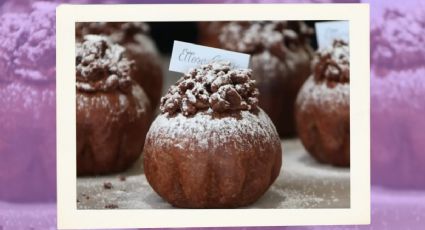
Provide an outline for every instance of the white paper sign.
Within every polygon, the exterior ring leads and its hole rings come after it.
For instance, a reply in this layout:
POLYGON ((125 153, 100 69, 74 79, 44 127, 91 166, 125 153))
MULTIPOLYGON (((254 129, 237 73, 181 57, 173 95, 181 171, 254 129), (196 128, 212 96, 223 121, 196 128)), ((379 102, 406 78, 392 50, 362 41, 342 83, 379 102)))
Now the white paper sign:
POLYGON ((319 22, 315 24, 316 36, 318 44, 319 49, 328 47, 332 46, 333 40, 336 39, 341 39, 347 42, 349 42, 349 22, 347 21, 334 21, 332 22, 319 22))
POLYGON ((177 72, 186 73, 189 69, 197 67, 201 65, 206 64, 217 61, 229 61, 234 68, 248 68, 249 64, 250 55, 242 53, 234 52, 226 50, 214 48, 178 41, 174 41, 174 43, 170 63, 169 70, 177 72))

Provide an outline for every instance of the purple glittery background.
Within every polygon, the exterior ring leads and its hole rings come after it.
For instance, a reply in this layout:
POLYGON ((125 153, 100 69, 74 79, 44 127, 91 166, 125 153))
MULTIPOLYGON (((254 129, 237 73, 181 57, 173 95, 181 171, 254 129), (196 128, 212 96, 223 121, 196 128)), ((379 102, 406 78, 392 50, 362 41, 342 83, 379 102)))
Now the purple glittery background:
MULTIPOLYGON (((56 204, 55 174, 56 170, 55 94, 55 5, 62 2, 56 0, 54 4, 38 3, 34 0, 0 1, 0 115, 0 229, 56 229, 56 204)), ((372 222, 370 226, 297 227, 251 228, 254 229, 424 229, 425 223, 425 39, 425 4, 420 0, 388 1, 371 1, 371 115, 372 161, 372 222)), ((260 2, 332 2, 315 0, 289 1, 230 1, 210 0, 188 1, 176 1, 189 3, 260 2)), ((86 3, 158 3, 158 1, 78 0, 71 2, 86 3)), ((340 0, 335 2, 354 2, 340 0)))

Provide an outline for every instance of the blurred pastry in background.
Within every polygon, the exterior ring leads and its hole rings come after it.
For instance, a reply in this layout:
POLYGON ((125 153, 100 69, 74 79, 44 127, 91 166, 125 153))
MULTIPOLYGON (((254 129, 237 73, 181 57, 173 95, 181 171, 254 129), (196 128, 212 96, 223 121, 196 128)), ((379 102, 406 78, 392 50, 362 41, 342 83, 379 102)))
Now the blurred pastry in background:
POLYGON ((349 80, 350 76, 349 46, 346 42, 339 40, 335 40, 332 47, 320 50, 313 62, 313 75, 305 82, 300 91, 296 103, 296 111, 295 115, 299 137, 307 151, 316 159, 320 162, 334 165, 347 167, 350 166, 350 88, 349 80))
MULTIPOLYGON (((55 35, 56 31, 55 14, 56 3, 39 2, 26 6, 27 12, 23 13, 5 13, 0 16, 0 67, 1 71, 0 80, 0 151, 1 155, 0 166, 0 199, 7 201, 55 201, 56 193, 56 89, 55 81, 56 75, 56 39, 55 35)), ((29 4, 33 1, 23 1, 29 4)), ((21 5, 17 1, 12 2, 21 5)))
POLYGON ((77 106, 77 175, 92 175, 119 172, 129 168, 138 158, 142 153, 145 137, 149 127, 152 114, 149 99, 142 88, 131 76, 134 62, 124 57, 125 48, 117 44, 113 44, 107 37, 95 35, 86 35, 81 43, 76 43, 76 83, 77 95, 76 100, 77 106))
POLYGON ((371 1, 370 4, 381 9, 379 13, 373 14, 371 19, 371 114, 372 174, 372 184, 407 189, 424 189, 425 161, 425 121, 424 117, 425 109, 424 103, 425 93, 425 2, 417 0, 399 4, 389 1, 371 1))
POLYGON ((297 21, 284 21, 276 22, 266 21, 264 22, 231 22, 223 27, 219 38, 222 48, 251 55, 251 66, 256 84, 260 92, 260 105, 270 117, 275 125, 281 137, 288 137, 295 135, 294 105, 296 97, 301 86, 311 73, 311 60, 313 56, 313 50, 309 43, 309 40, 314 31, 303 22, 297 21))
POLYGON ((197 23, 198 27, 198 36, 199 44, 202 45, 211 47, 220 48, 221 46, 220 39, 219 41, 219 36, 223 27, 224 26, 230 22, 226 21, 207 21, 205 22, 199 22, 197 23))
POLYGON ((161 96, 163 80, 163 75, 161 65, 161 61, 154 42, 149 36, 149 25, 142 22, 80 22, 76 24, 76 34, 77 40, 81 40, 86 34, 94 34, 108 36, 111 41, 120 45, 126 48, 126 56, 130 59, 135 61, 132 78, 143 87, 151 102, 152 107, 155 111, 157 107, 161 96))

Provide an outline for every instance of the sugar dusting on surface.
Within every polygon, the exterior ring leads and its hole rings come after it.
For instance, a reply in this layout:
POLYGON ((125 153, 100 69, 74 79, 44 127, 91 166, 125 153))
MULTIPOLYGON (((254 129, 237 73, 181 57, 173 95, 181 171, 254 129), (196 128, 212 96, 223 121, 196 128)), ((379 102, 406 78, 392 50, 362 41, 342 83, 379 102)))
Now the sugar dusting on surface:
POLYGON ((193 68, 173 85, 169 89, 166 95, 161 98, 161 104, 160 109, 162 113, 167 113, 171 116, 177 113, 181 113, 186 116, 190 116, 202 111, 210 109, 218 113, 225 113, 239 111, 243 110, 248 111, 255 111, 257 108, 259 91, 255 86, 255 81, 251 79, 251 70, 247 69, 233 69, 229 62, 216 62, 203 65, 197 68, 193 68))
MULTIPOLYGON (((253 70, 254 69, 259 69, 263 70, 261 74, 261 77, 254 76, 255 79, 258 84, 265 83, 274 83, 276 80, 276 72, 280 73, 285 72, 285 65, 282 65, 282 61, 277 57, 276 56, 271 54, 270 51, 265 51, 257 55, 252 56, 252 60, 251 61, 253 70)), ((293 62, 288 62, 288 65, 292 63, 293 62)), ((281 77, 280 74, 279 77, 281 77)))
POLYGON ((145 115, 150 105, 148 98, 142 88, 130 78, 131 74, 131 66, 132 62, 123 57, 124 48, 111 42, 108 38, 96 35, 87 35, 84 39, 83 43, 77 43, 76 55, 77 61, 76 72, 77 104, 77 110, 87 110, 84 114, 89 119, 91 108, 109 108, 109 114, 114 119, 118 119, 119 115, 128 111, 131 105, 130 101, 135 100, 135 109, 139 117, 145 115))
POLYGON ((20 44, 14 52, 15 57, 14 64, 16 69, 15 74, 23 78, 36 81, 45 80, 54 80, 55 78, 55 66, 56 42, 55 36, 56 32, 55 13, 56 3, 42 2, 37 2, 32 5, 32 12, 29 14, 26 28, 27 30, 20 39, 25 41, 20 44))
POLYGON ((86 35, 82 43, 76 43, 76 86, 78 90, 89 92, 100 91, 121 90, 119 91, 127 92, 130 84, 132 84, 130 76, 133 62, 122 56, 126 48, 112 43, 107 37, 95 35, 86 35))
MULTIPOLYGON (((136 84, 136 85, 131 86, 131 94, 126 94, 119 92, 117 92, 119 111, 111 108, 109 112, 111 113, 110 115, 114 117, 118 117, 118 113, 123 113, 129 108, 130 104, 129 99, 134 98, 137 104, 136 104, 135 108, 138 116, 142 116, 146 114, 148 110, 146 109, 150 107, 150 103, 145 93, 141 87, 136 84), (115 115, 113 111, 115 111, 115 115)), ((111 101, 109 93, 98 93, 96 97, 82 96, 77 96, 77 110, 84 110, 91 107, 94 108, 99 107, 108 108, 113 106, 111 101)), ((88 119, 91 115, 90 110, 86 110, 85 115, 88 119)))
POLYGON ((279 195, 285 199, 276 200, 274 205, 283 208, 346 208, 350 207, 350 169, 336 167, 319 163, 309 155, 298 140, 291 140, 282 143, 285 148, 285 161, 283 161, 282 171, 276 182, 272 186, 268 193, 265 194, 262 199, 258 201, 258 205, 265 205, 268 198, 271 194, 279 195))
POLYGON ((150 28, 148 24, 143 22, 76 22, 77 39, 82 39, 85 35, 92 34, 108 36, 112 41, 126 47, 130 52, 139 53, 143 53, 156 54, 157 50, 155 44, 149 36, 150 28))
POLYGON ((343 84, 339 83, 332 87, 328 86, 325 81, 320 82, 316 82, 311 75, 306 81, 302 87, 299 94, 296 102, 301 109, 306 109, 310 105, 323 106, 329 110, 327 111, 333 111, 338 108, 342 103, 348 105, 350 101, 350 88, 349 84, 345 83, 343 84))
POLYGON ((154 146, 174 146, 191 150, 207 150, 226 145, 230 140, 242 148, 250 149, 256 146, 260 143, 269 143, 277 139, 278 136, 276 130, 269 117, 260 109, 257 115, 247 111, 240 111, 240 118, 229 116, 218 118, 213 118, 211 110, 204 112, 200 112, 190 118, 180 114, 169 118, 167 114, 160 114, 153 123, 147 135, 147 139, 152 140, 154 146), (242 136, 247 137, 243 139, 237 138, 242 136))
POLYGON ((3 73, 0 79, 19 77, 19 79, 41 82, 42 81, 54 81, 55 77, 55 47, 56 43, 55 36, 56 27, 55 20, 55 11, 56 3, 42 2, 37 2, 31 5, 31 10, 28 14, 20 13, 4 13, 0 18, 0 50, 0 67, 3 73))
POLYGON ((300 31, 296 31, 290 24, 288 21, 262 21, 260 22, 230 22, 223 27, 220 34, 219 39, 225 49, 241 52, 253 54, 261 52, 265 49, 267 50, 273 48, 280 53, 278 56, 283 55, 290 47, 286 47, 286 45, 294 41, 300 42, 302 43, 305 36, 308 36, 313 32, 300 21, 298 25, 300 31), (287 44, 286 41, 290 41, 287 44))
POLYGON ((137 108, 137 112, 139 115, 147 112, 146 109, 150 107, 150 102, 146 94, 143 89, 139 86, 138 85, 134 85, 131 92, 133 97, 135 98, 138 104, 137 108))
MULTIPOLYGON (((299 140, 294 139, 282 141, 285 154, 283 163, 279 177, 267 192, 255 203, 245 208, 290 208, 294 209, 301 208, 346 208, 350 207, 350 170, 345 168, 338 168, 327 165, 319 164, 307 154, 299 140)), ((119 181, 118 175, 112 175, 97 177, 81 177, 77 178, 77 198, 81 201, 77 203, 78 209, 103 209, 106 204, 117 204, 120 209, 173 209, 173 207, 157 195, 149 185, 143 172, 143 168, 142 159, 135 163, 133 168, 128 171, 121 174, 126 176, 126 182, 119 181), (114 189, 110 190, 103 190, 103 184, 106 180, 114 183, 114 189), (85 195, 89 195, 91 199, 84 199, 85 195)))
POLYGON ((341 105, 349 105, 350 101, 350 86, 349 82, 350 78, 350 62, 349 58, 350 52, 348 44, 344 41, 340 40, 334 40, 332 47, 322 49, 316 53, 316 56, 313 62, 314 73, 306 80, 301 88, 296 101, 297 106, 302 110, 304 110, 310 107, 317 108, 326 108, 322 111, 333 113, 339 110, 341 105))
POLYGON ((323 48, 317 52, 316 51, 316 56, 313 62, 314 74, 316 81, 327 81, 331 84, 338 83, 348 83, 350 79, 350 50, 347 42, 340 40, 334 40, 332 46, 323 48))
POLYGON ((19 81, 15 81, 5 85, 0 90, 0 94, 2 105, 1 111, 8 113, 14 114, 14 112, 18 113, 22 113, 24 111, 31 111, 31 116, 38 120, 49 111, 54 110, 56 102, 54 86, 46 87, 34 87, 31 85, 25 84, 19 81))
POLYGON ((423 80, 425 76, 425 68, 419 68, 415 69, 404 69, 396 71, 396 70, 390 72, 385 76, 375 76, 378 74, 372 72, 372 77, 371 86, 373 90, 371 90, 371 104, 373 105, 373 109, 384 111, 391 112, 395 107, 401 111, 406 108, 407 110, 413 109, 419 111, 424 111, 424 107, 423 98, 425 98, 425 81, 423 80))
POLYGON ((418 114, 418 116, 423 113, 424 109, 423 99, 425 96, 425 69, 424 65, 425 59, 425 11, 423 10, 425 6, 425 2, 419 0, 410 2, 404 5, 390 1, 386 1, 384 5, 380 5, 381 11, 377 14, 373 15, 371 29, 371 64, 372 69, 371 74, 371 105, 372 112, 390 113, 396 116, 406 113, 418 114), (393 108, 397 108, 396 114, 393 108))
POLYGON ((415 68, 423 66, 425 59, 425 14, 424 10, 425 4, 423 1, 416 1, 414 7, 402 4, 398 4, 392 1, 386 1, 384 6, 378 6, 383 10, 373 15, 371 22, 371 63, 374 68, 397 69, 415 68))

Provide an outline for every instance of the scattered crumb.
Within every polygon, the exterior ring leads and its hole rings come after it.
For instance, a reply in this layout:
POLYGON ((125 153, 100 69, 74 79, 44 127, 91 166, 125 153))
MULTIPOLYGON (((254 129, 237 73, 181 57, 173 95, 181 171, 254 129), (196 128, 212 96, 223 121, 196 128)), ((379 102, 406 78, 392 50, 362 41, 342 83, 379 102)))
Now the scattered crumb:
POLYGON ((108 209, 117 209, 118 207, 118 205, 114 204, 109 204, 105 205, 105 208, 108 209))
POLYGON ((109 182, 105 182, 103 186, 105 190, 106 189, 112 189, 113 188, 112 183, 109 182))
POLYGON ((81 200, 77 199, 77 203, 81 202, 79 201, 81 200))
POLYGON ((124 176, 119 176, 119 180, 122 181, 126 181, 126 177, 124 176))

